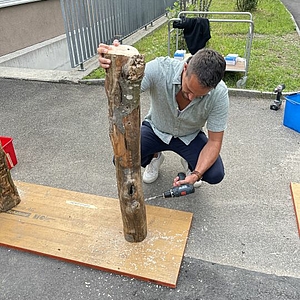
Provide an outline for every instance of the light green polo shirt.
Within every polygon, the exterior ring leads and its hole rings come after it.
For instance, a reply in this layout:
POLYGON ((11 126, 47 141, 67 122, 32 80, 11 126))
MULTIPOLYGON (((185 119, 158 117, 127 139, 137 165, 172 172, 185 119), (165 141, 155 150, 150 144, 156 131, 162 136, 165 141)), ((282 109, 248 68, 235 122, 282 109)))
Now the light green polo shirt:
POLYGON ((169 144, 173 137, 178 137, 187 145, 193 140, 206 124, 206 128, 210 131, 215 132, 220 132, 226 130, 228 115, 229 103, 228 90, 226 84, 222 81, 207 95, 195 99, 183 110, 179 112, 175 96, 181 87, 181 75, 183 70, 184 62, 168 57, 160 57, 146 64, 144 77, 141 86, 141 91, 150 91, 151 103, 150 108, 145 120, 150 123, 156 135, 164 142, 169 144))

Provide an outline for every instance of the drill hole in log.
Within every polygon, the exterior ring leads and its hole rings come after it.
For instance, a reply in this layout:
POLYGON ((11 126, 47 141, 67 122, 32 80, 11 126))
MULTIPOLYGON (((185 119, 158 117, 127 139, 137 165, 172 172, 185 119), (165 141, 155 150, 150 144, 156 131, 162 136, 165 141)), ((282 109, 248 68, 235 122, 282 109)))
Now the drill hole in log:
POLYGON ((134 185, 130 185, 129 190, 129 195, 131 195, 131 196, 135 193, 135 189, 134 185))

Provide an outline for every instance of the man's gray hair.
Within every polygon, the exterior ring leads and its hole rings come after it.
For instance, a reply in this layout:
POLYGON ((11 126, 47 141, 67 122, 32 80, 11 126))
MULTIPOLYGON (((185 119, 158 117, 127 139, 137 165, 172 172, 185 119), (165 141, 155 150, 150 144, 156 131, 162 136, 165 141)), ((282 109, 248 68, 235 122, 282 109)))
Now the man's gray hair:
POLYGON ((204 87, 215 88, 219 82, 223 79, 226 67, 226 63, 225 60, 221 54, 214 50, 206 48, 199 50, 188 60, 188 65, 186 73, 188 77, 192 74, 196 75, 200 84, 204 87))

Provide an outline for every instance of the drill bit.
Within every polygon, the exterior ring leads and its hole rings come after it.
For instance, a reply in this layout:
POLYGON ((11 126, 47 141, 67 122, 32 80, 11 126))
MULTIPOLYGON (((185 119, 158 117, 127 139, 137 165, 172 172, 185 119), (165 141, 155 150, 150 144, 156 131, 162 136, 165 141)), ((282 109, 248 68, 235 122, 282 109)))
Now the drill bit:
POLYGON ((145 201, 153 200, 158 198, 162 198, 164 196, 162 195, 158 195, 148 198, 146 198, 145 201))

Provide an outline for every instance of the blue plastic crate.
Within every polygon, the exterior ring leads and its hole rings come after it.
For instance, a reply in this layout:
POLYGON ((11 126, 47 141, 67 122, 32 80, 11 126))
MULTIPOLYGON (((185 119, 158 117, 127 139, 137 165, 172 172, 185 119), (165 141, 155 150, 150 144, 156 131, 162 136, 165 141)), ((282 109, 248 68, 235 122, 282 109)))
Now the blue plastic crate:
POLYGON ((286 96, 285 99, 286 99, 284 115, 283 124, 284 125, 298 132, 300 132, 300 93, 294 93, 296 94, 291 94, 286 96))

